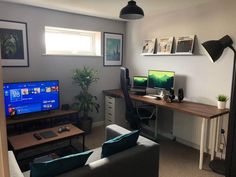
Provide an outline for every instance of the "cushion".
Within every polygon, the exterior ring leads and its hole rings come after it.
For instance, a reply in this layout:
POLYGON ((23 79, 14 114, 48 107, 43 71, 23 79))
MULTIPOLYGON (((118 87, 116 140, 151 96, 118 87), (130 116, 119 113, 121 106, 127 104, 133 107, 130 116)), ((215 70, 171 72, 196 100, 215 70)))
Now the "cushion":
POLYGON ((101 159, 101 154, 102 148, 100 147, 98 148, 92 149, 93 152, 88 159, 86 163, 87 164, 94 162, 101 159))
POLYGON ((137 144, 137 140, 139 136, 140 131, 138 130, 136 130, 136 131, 118 136, 103 143, 102 148, 102 158, 105 157, 107 157, 118 152, 120 152, 131 147, 135 146, 137 144))
POLYGON ((88 151, 80 153, 79 153, 66 156, 52 160, 44 162, 36 163, 32 163, 30 166, 30 176, 33 177, 52 177, 60 174, 67 171, 83 166, 86 162, 88 158, 92 153, 94 151, 88 151))
POLYGON ((9 164, 10 176, 13 177, 24 177, 23 174, 20 169, 17 162, 13 152, 12 151, 8 151, 9 164))

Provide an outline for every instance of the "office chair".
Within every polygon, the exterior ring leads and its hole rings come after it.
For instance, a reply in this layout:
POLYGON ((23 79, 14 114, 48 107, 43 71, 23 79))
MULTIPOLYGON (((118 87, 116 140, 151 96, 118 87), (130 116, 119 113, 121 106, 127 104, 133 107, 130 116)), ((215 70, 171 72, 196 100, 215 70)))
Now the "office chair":
POLYGON ((128 88, 130 84, 129 81, 130 81, 129 76, 129 72, 128 68, 122 67, 121 66, 120 79, 121 87, 124 97, 125 101, 126 113, 126 120, 127 120, 129 124, 131 129, 142 129, 142 125, 140 124, 144 123, 147 124, 148 122, 148 120, 156 118, 155 117, 155 108, 154 110, 152 106, 152 111, 148 110, 147 108, 151 109, 150 108, 150 105, 142 105, 138 107, 134 107, 128 91, 128 88))

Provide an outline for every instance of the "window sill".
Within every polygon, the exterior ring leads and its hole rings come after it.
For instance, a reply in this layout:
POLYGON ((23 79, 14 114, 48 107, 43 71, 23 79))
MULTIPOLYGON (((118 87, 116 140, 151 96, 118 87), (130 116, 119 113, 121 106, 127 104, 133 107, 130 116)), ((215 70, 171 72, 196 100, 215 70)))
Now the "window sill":
POLYGON ((74 55, 60 54, 42 54, 42 56, 54 56, 65 57, 63 56, 70 57, 104 57, 101 55, 74 55))

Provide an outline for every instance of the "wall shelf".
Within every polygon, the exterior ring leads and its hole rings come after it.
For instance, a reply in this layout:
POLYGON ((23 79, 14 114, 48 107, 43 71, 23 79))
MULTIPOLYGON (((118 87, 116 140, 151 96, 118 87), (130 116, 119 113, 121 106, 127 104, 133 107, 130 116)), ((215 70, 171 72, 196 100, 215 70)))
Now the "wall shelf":
POLYGON ((178 53, 164 54, 160 54, 154 53, 156 54, 140 54, 143 56, 194 56, 194 54, 192 53, 188 53, 184 54, 182 53, 178 53))

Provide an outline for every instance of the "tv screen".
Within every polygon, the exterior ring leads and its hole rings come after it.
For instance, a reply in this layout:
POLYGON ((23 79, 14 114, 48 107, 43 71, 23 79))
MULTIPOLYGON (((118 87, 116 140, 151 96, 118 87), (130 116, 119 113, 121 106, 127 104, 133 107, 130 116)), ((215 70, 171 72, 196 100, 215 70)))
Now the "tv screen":
POLYGON ((48 111, 52 110, 59 109, 60 105, 59 100, 59 81, 55 80, 56 81, 36 81, 30 82, 8 83, 4 83, 3 86, 4 91, 5 111, 6 117, 10 117, 18 115, 31 113, 44 111, 48 111))
POLYGON ((149 70, 148 75, 148 87, 153 88, 159 88, 169 90, 174 87, 174 80, 175 72, 171 71, 165 71, 153 70, 149 70))

